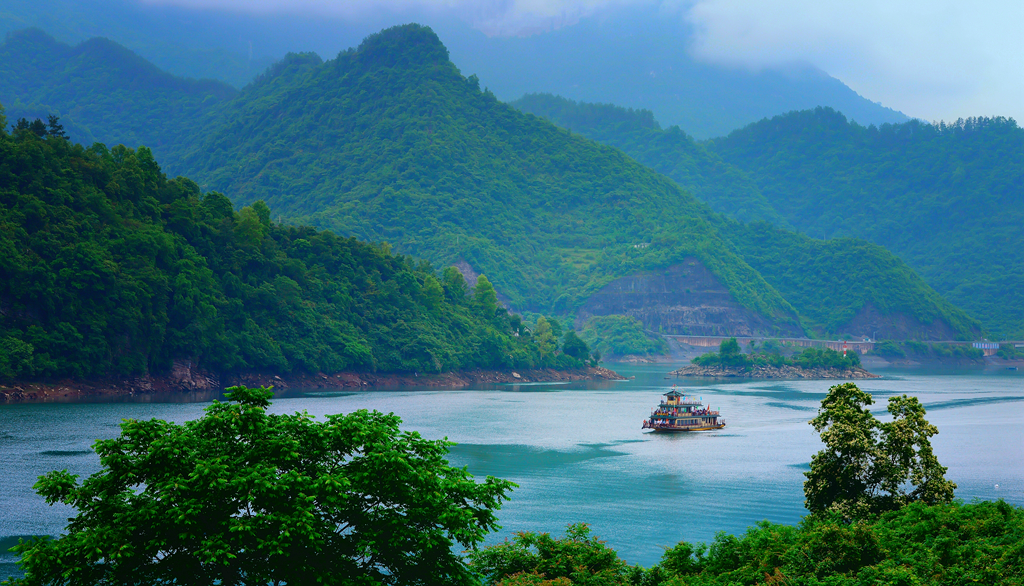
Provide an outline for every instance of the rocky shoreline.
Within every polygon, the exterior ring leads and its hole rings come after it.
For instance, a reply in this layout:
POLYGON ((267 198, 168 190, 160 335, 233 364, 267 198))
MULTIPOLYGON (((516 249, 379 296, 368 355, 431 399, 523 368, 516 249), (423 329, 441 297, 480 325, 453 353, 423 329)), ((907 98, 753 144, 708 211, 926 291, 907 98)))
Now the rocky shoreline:
POLYGON ((693 365, 681 368, 668 373, 675 376, 721 378, 732 377, 770 379, 868 379, 881 377, 858 367, 848 369, 826 368, 812 368, 808 369, 792 366, 775 367, 771 366, 753 366, 748 369, 742 367, 698 366, 693 365))
POLYGON ((621 375, 603 367, 592 367, 562 371, 551 369, 517 370, 471 370, 441 373, 387 373, 345 372, 328 375, 323 373, 296 373, 284 374, 250 373, 223 375, 193 369, 177 361, 169 374, 82 380, 65 380, 45 382, 31 381, 16 381, 0 384, 0 402, 55 402, 88 399, 112 399, 142 395, 171 394, 190 395, 199 400, 206 397, 216 398, 224 388, 236 385, 273 387, 278 390, 297 389, 342 390, 396 387, 465 387, 480 384, 555 382, 567 382, 585 380, 626 380, 621 375))

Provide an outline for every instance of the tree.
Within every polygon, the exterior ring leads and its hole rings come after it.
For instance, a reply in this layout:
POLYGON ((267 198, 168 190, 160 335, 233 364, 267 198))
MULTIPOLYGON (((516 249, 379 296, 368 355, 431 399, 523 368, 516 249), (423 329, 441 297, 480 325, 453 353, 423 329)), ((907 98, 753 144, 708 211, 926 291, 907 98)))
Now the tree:
POLYGON ((483 317, 490 319, 494 319, 498 306, 497 294, 493 286, 485 275, 480 275, 474 288, 474 302, 483 317))
POLYGON ((51 504, 62 502, 79 510, 60 539, 38 538, 15 546, 26 575, 13 584, 396 584, 474 584, 473 572, 452 549, 454 544, 473 550, 496 525, 494 512, 515 484, 491 477, 477 484, 465 469, 452 468, 444 458, 450 442, 425 440, 416 433, 399 431, 399 417, 361 410, 348 415, 332 415, 319 423, 307 414, 267 415, 271 391, 233 386, 227 396, 231 403, 213 403, 202 418, 180 425, 157 420, 123 422, 121 437, 95 443, 103 469, 81 483, 65 470, 42 476, 35 488, 51 504))
POLYGON ((580 361, 586 361, 589 357, 590 351, 588 345, 572 330, 570 330, 564 335, 562 347, 563 353, 580 361))
POLYGON ((553 354, 556 349, 556 340, 553 335, 551 326, 547 319, 543 317, 539 317, 533 332, 533 336, 541 355, 542 359, 545 359, 553 354))
POLYGON ((806 507, 813 513, 835 511, 848 518, 859 518, 899 508, 915 501, 934 504, 951 502, 956 485, 944 478, 945 471, 933 454, 929 438, 939 432, 924 419, 925 410, 918 400, 905 395, 888 399, 888 409, 894 420, 889 423, 880 423, 866 408, 874 403, 870 395, 862 391, 853 383, 844 383, 832 387, 823 401, 818 414, 810 423, 819 433, 826 448, 814 455, 804 485, 806 507))
POLYGON ((517 532, 512 540, 474 552, 469 555, 473 567, 484 576, 485 584, 505 586, 536 584, 566 585, 575 584, 592 584, 596 586, 611 586, 628 584, 629 566, 619 558, 615 550, 607 547, 604 542, 591 535, 589 526, 584 523, 567 525, 564 539, 556 539, 545 533, 517 532))

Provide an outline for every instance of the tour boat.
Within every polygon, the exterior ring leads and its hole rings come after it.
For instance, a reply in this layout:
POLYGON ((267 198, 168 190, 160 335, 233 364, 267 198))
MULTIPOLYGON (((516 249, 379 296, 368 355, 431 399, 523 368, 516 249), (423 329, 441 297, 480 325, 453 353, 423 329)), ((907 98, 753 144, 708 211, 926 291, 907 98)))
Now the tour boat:
POLYGON ((700 400, 682 394, 673 387, 671 391, 664 394, 665 398, 652 413, 649 419, 644 420, 642 429, 648 429, 654 432, 682 432, 715 430, 725 427, 725 421, 720 419, 720 413, 704 406, 700 400))

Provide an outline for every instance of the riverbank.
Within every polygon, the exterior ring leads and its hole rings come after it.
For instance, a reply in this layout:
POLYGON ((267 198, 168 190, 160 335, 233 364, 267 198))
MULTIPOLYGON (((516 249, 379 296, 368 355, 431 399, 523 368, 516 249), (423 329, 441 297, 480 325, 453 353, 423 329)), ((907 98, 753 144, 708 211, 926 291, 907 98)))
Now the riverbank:
POLYGON ((202 393, 218 394, 225 388, 236 385, 275 387, 278 391, 291 388, 314 389, 365 389, 385 387, 435 387, 458 388, 481 384, 564 382, 586 380, 626 380, 620 375, 602 366, 560 371, 552 369, 512 370, 472 370, 429 374, 423 373, 388 373, 344 372, 330 375, 322 373, 296 373, 282 374, 250 373, 223 375, 192 369, 186 363, 176 362, 168 374, 82 380, 36 381, 15 381, 0 384, 0 403, 73 401, 91 398, 101 399, 142 395, 202 393))
POLYGON ((880 378, 880 375, 873 374, 862 368, 856 367, 848 369, 828 368, 804 368, 793 366, 783 366, 779 367, 759 365, 749 367, 697 366, 693 365, 681 368, 668 373, 675 376, 692 377, 725 378, 730 377, 772 379, 863 379, 880 378))

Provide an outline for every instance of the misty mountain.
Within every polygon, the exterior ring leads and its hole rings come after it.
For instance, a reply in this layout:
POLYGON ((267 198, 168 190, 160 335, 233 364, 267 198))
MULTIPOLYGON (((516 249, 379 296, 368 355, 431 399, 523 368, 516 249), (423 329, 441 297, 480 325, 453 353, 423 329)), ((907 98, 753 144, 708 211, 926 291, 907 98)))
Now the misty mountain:
MULTIPOLYGON (((133 99, 129 86, 109 112, 95 112, 89 124, 110 136, 157 119, 154 151, 172 174, 187 174, 243 203, 266 199, 282 219, 309 223, 367 240, 391 242, 395 248, 441 265, 458 264, 472 277, 485 272, 515 308, 593 316, 605 312, 631 313, 650 328, 681 333, 798 333, 802 331, 861 334, 874 331, 889 337, 971 337, 978 326, 908 272, 880 263, 884 250, 837 262, 834 246, 788 233, 783 236, 802 248, 804 282, 766 281, 744 259, 772 264, 764 255, 753 255, 741 233, 748 227, 727 221, 667 179, 612 150, 501 103, 473 77, 463 77, 448 58, 446 49, 430 30, 412 25, 387 31, 327 62, 310 53, 289 55, 229 101, 208 95, 196 116, 165 116, 147 99, 133 99), (603 295, 639 279, 645 293, 639 297, 603 295), (822 305, 824 287, 841 297, 822 305), (900 296, 905 290, 918 292, 908 300, 900 296), (595 306, 602 298, 613 305, 595 306)), ((72 59, 47 91, 55 103, 117 87, 101 62, 72 59)), ((139 79, 138 95, 187 101, 194 98, 157 76, 151 89, 139 79)), ((123 71, 122 62, 134 54, 110 50, 112 71, 123 71)), ((32 64, 12 66, 13 70, 31 71, 32 64)), ((10 55, 27 60, 31 51, 10 55)))
POLYGON ((629 109, 614 105, 577 102, 549 94, 530 94, 510 103, 519 110, 545 118, 560 126, 621 150, 642 164, 668 177, 716 211, 744 222, 765 221, 784 228, 788 223, 761 193, 759 186, 742 171, 722 159, 676 126, 663 129, 650 110, 629 109))
POLYGON ((465 75, 475 74, 501 101, 515 100, 528 93, 548 92, 579 100, 650 109, 665 126, 677 125, 698 139, 720 136, 757 120, 785 112, 829 105, 865 125, 907 121, 906 115, 869 101, 821 70, 801 65, 757 71, 698 62, 690 54, 691 33, 677 15, 665 14, 656 6, 609 8, 569 26, 525 37, 488 37, 450 13, 379 8, 354 20, 297 14, 256 15, 150 4, 131 0, 48 0, 44 2, 12 0, 0 15, 0 33, 33 26, 48 31, 59 40, 74 44, 98 35, 113 39, 173 74, 186 77, 220 79, 240 88, 288 52, 314 52, 329 59, 373 32, 389 26, 414 21, 430 25, 446 43, 454 62, 465 75))
MULTIPOLYGON (((517 108, 543 117, 590 138, 619 148, 640 162, 672 178, 718 212, 743 221, 760 220, 825 239, 841 237, 865 238, 896 252, 940 292, 981 319, 992 335, 1024 337, 1024 299, 1017 297, 1022 288, 1024 204, 1023 190, 1024 132, 1010 119, 976 119, 934 126, 918 122, 863 128, 830 109, 794 112, 750 125, 723 138, 697 143, 676 127, 662 129, 650 111, 629 109, 608 104, 587 104, 549 95, 529 95, 513 103, 517 108)), ((771 272, 775 264, 751 262, 761 273, 771 272)), ((792 301, 794 293, 782 291, 792 301)))
POLYGON ((788 114, 761 121, 708 143, 707 148, 746 173, 781 216, 797 230, 815 236, 864 238, 894 251, 946 297, 981 319, 987 330, 996 336, 1024 338, 1024 131, 1010 118, 976 118, 934 125, 915 122, 866 128, 827 108, 788 114))
POLYGON ((44 118, 51 114, 59 116, 70 137, 87 145, 97 141, 109 144, 148 145, 160 154, 171 150, 170 145, 190 140, 195 127, 212 106, 236 95, 238 90, 220 81, 182 79, 166 72, 122 46, 103 38, 90 39, 73 47, 56 41, 41 31, 31 29, 10 34, 0 49, 0 100, 12 121, 22 118, 44 118))
POLYGON ((593 304, 630 279, 640 278, 648 285, 665 277, 665 289, 645 292, 651 305, 675 308, 672 317, 653 309, 639 316, 649 327, 708 332, 727 325, 714 321, 733 311, 744 315, 734 326, 754 331, 794 331, 796 313, 811 329, 841 332, 870 304, 879 309, 881 328, 895 336, 970 336, 977 324, 945 301, 889 253, 859 242, 874 252, 839 261, 832 244, 820 246, 804 236, 787 236, 816 253, 808 255, 806 291, 830 287, 829 306, 804 293, 804 307, 794 306, 744 261, 737 233, 748 228, 728 222, 669 180, 614 150, 501 103, 474 78, 460 75, 431 29, 412 25, 385 30, 325 63, 314 54, 292 55, 212 113, 202 135, 175 164, 207 188, 226 192, 240 204, 263 199, 288 220, 305 222, 370 241, 387 241, 398 249, 442 265, 459 264, 486 275, 517 309, 586 314, 629 306, 622 298, 598 309, 593 304), (706 298, 700 298, 696 286, 673 289, 668 274, 684 266, 694 280, 699 275, 706 298), (702 304, 733 308, 716 317, 697 315, 702 304), (908 299, 880 283, 899 284, 900 290, 920 292, 908 299), (695 309, 683 319, 679 307, 695 309))

